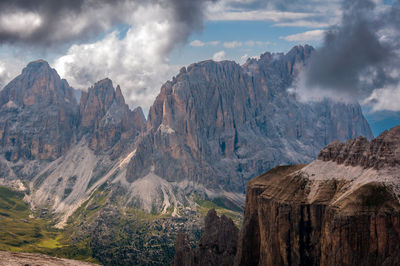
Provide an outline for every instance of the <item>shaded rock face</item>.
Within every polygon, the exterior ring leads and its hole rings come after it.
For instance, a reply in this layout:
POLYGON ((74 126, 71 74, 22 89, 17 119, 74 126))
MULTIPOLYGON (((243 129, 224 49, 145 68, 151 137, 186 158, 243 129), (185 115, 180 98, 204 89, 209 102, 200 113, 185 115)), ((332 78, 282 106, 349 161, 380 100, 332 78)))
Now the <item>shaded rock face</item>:
POLYGON ((83 92, 81 96, 80 107, 79 136, 87 135, 90 148, 98 152, 107 150, 119 144, 115 149, 116 153, 120 153, 121 146, 137 137, 139 133, 143 130, 145 123, 145 119, 142 111, 140 107, 131 111, 125 101, 119 85, 115 90, 111 80, 105 79, 98 82, 92 87, 88 89, 88 92, 83 92))
POLYGON ((74 138, 74 128, 76 127, 77 109, 77 105, 73 90, 66 81, 61 79, 55 70, 50 67, 47 62, 41 60, 30 63, 27 67, 23 69, 22 73, 7 85, 0 93, 0 139, 2 154, 4 154, 6 159, 10 161, 16 161, 21 158, 30 159, 38 159, 53 160, 67 152, 74 138))
POLYGON ((223 215, 219 217, 214 209, 211 209, 207 214, 205 221, 205 229, 197 247, 191 250, 191 248, 188 237, 184 232, 177 235, 175 254, 173 265, 179 266, 210 265, 208 266, 217 265, 233 265, 233 263, 236 252, 238 236, 238 230, 231 219, 223 215))
POLYGON ((263 175, 248 182, 244 222, 239 238, 238 251, 235 260, 235 265, 400 265, 400 213, 399 194, 400 180, 398 176, 400 165, 396 159, 399 155, 395 152, 400 148, 400 135, 399 126, 384 133, 370 142, 360 138, 350 141, 345 144, 333 143, 321 151, 319 159, 306 166, 302 165, 281 167, 275 168, 263 175))
POLYGON ((186 266, 193 265, 193 256, 191 247, 188 235, 187 234, 183 232, 179 232, 176 239, 175 244, 175 251, 173 263, 174 266, 186 266))
POLYGON ((328 101, 306 104, 299 103, 287 90, 301 67, 303 67, 313 50, 310 46, 300 46, 293 48, 287 55, 265 53, 259 60, 252 59, 242 66, 230 61, 219 62, 209 61, 194 64, 180 70, 180 74, 164 85, 150 110, 146 126, 148 131, 138 146, 136 156, 132 158, 126 178, 131 182, 146 175, 151 171, 169 181, 179 182, 184 180, 203 185, 209 188, 244 192, 245 184, 249 179, 262 173, 276 165, 283 164, 308 162, 315 158, 321 148, 335 139, 344 140, 362 135, 371 139, 372 134, 358 104, 341 104, 328 101))

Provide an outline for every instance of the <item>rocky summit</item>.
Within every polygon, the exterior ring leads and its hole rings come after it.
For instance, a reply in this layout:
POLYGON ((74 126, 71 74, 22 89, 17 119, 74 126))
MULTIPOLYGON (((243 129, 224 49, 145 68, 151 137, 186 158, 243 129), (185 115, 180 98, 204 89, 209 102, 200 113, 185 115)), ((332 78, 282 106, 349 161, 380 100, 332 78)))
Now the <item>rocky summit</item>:
POLYGON ((243 193, 248 180, 279 164, 292 164, 309 162, 315 158, 321 148, 336 139, 342 141, 360 136, 372 139, 372 133, 358 103, 349 104, 337 103, 326 100, 321 102, 301 103, 287 90, 295 78, 298 72, 306 63, 313 51, 311 46, 297 46, 286 54, 262 54, 259 60, 251 59, 241 66, 231 61, 214 62, 206 61, 194 64, 182 69, 178 75, 162 86, 161 91, 150 110, 145 132, 128 167, 127 182, 134 182, 152 173, 165 180, 179 183, 181 187, 200 186, 216 191, 230 191, 243 193))
MULTIPOLYGON (((185 229, 189 234, 190 241, 199 240, 199 233, 204 226, 202 219, 211 207, 227 215, 239 224, 241 220, 247 181, 280 164, 308 163, 316 158, 320 149, 336 139, 342 141, 361 136, 371 140, 372 133, 358 103, 338 103, 327 100, 305 103, 301 102, 288 90, 300 71, 307 63, 314 50, 309 46, 296 46, 287 54, 264 53, 259 59, 249 59, 243 66, 231 61, 204 61, 182 68, 177 76, 163 85, 146 119, 140 107, 131 110, 126 103, 119 86, 114 87, 110 79, 103 79, 82 93, 78 104, 75 91, 43 60, 32 62, 0 92, 0 185, 19 191, 15 196, 16 205, 10 206, 10 202, 4 201, 4 211, 24 205, 24 211, 8 221, 34 221, 35 225, 24 230, 38 237, 29 240, 16 238, 1 249, 17 245, 20 250, 38 251, 50 253, 57 251, 63 256, 96 258, 100 263, 111 264, 137 262, 144 264, 167 264, 172 262, 174 250, 173 241, 178 231, 185 229), (48 232, 49 227, 60 231, 48 232), (79 254, 73 253, 71 249, 78 250, 79 254), (118 247, 112 245, 116 240, 118 247)), ((4 244, 9 242, 8 228, 4 227, 4 244)))
POLYGON ((0 138, 2 154, 7 161, 18 161, 20 158, 32 160, 36 159, 53 160, 66 153, 69 149, 74 137, 74 128, 76 127, 77 103, 75 98, 73 89, 68 85, 67 81, 61 79, 55 70, 50 68, 47 62, 42 60, 38 60, 27 65, 19 76, 9 83, 0 93, 0 138))
POLYGON ((308 165, 287 166, 275 168, 265 174, 250 181, 247 188, 247 194, 244 223, 242 229, 234 265, 400 265, 400 204, 399 200, 400 190, 399 164, 400 146, 400 127, 396 127, 386 131, 370 142, 364 138, 359 138, 342 143, 336 142, 330 144, 321 151, 317 159, 308 165))
POLYGON ((125 101, 119 86, 114 89, 111 79, 105 79, 98 82, 86 92, 82 92, 79 110, 80 111, 78 135, 79 138, 86 135, 90 147, 97 152, 103 152, 115 147, 114 150, 118 155, 122 152, 122 148, 130 142, 134 142, 135 138, 143 131, 145 124, 145 118, 140 107, 136 108, 135 110, 131 111, 125 101))

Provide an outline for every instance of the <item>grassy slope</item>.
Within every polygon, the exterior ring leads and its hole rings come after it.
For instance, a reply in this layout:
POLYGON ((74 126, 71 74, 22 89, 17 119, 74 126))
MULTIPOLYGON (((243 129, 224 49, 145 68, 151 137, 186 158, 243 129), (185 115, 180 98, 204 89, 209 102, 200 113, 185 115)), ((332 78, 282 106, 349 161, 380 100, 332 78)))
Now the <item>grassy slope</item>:
MULTIPOLYGON (((65 229, 61 230, 56 229, 53 224, 54 218, 49 214, 35 213, 35 218, 30 218, 30 208, 23 200, 23 194, 0 186, 0 250, 44 253, 49 255, 94 262, 98 262, 95 257, 107 264, 113 263, 103 260, 104 256, 109 257, 113 254, 119 254, 119 249, 137 250, 137 256, 159 257, 166 253, 168 257, 173 256, 174 242, 166 238, 174 237, 161 229, 161 225, 172 215, 172 207, 167 214, 149 214, 137 209, 131 208, 118 211, 122 216, 109 227, 110 232, 109 241, 104 243, 105 245, 97 247, 97 238, 86 231, 85 226, 92 224, 98 217, 98 213, 106 206, 110 199, 110 190, 105 187, 101 188, 94 192, 90 198, 71 216, 65 229), (104 252, 99 255, 99 251, 104 252), (105 248, 110 250, 101 250, 105 248)), ((224 214, 233 219, 237 226, 241 225, 242 219, 242 214, 240 210, 229 208, 219 199, 211 200, 193 196, 194 201, 198 204, 197 212, 203 218, 211 208, 215 208, 219 215, 224 214)))
POLYGON ((55 240, 59 237, 59 232, 53 229, 50 224, 41 219, 29 217, 30 212, 29 207, 23 200, 23 194, 16 192, 4 187, 0 187, 0 249, 13 251, 32 250, 36 248, 40 249, 49 247, 52 248, 62 245, 55 240))
POLYGON ((13 191, 8 188, 0 186, 0 250, 11 251, 19 251, 37 253, 41 253, 95 262, 86 246, 70 246, 67 232, 63 230, 59 230, 55 228, 51 221, 52 219, 48 217, 39 218, 30 216, 30 210, 28 205, 23 200, 23 194, 18 192, 13 191))
POLYGON ((240 229, 243 221, 243 211, 238 208, 230 208, 226 206, 220 198, 210 199, 204 199, 194 196, 193 198, 194 200, 198 205, 197 211, 201 214, 202 217, 205 217, 210 209, 214 208, 219 216, 224 215, 232 219, 236 226, 240 229))

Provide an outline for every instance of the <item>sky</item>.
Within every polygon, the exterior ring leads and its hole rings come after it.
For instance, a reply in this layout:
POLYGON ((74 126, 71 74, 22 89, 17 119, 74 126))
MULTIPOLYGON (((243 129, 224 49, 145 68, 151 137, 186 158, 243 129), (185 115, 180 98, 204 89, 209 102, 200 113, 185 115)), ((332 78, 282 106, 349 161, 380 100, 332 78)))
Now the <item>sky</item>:
POLYGON ((219 60, 233 60, 241 64, 251 57, 256 57, 265 52, 287 52, 297 44, 309 44, 318 49, 311 61, 290 89, 303 101, 314 101, 327 97, 339 101, 359 101, 375 134, 400 123, 400 1, 382 0, 173 0, 118 0, 114 1, 100 0, 1 0, 0 5, 0 87, 4 86, 19 73, 28 62, 41 58, 47 60, 70 85, 79 90, 85 90, 97 81, 106 77, 112 78, 114 85, 119 84, 131 109, 140 106, 147 112, 164 82, 172 78, 182 66, 208 59, 219 60))

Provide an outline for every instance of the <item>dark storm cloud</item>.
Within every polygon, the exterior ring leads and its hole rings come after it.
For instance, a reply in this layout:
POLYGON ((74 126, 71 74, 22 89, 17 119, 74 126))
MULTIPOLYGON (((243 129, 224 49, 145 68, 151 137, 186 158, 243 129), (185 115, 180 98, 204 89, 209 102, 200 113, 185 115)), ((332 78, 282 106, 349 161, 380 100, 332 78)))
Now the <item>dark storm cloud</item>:
POLYGON ((174 17, 178 25, 177 29, 172 37, 175 43, 171 43, 168 47, 164 48, 169 51, 178 43, 185 43, 192 32, 201 30, 204 26, 206 3, 211 2, 216 2, 217 0, 166 0, 160 0, 156 2, 160 2, 169 6, 174 14, 174 17))
POLYGON ((140 6, 157 4, 162 5, 175 14, 174 18, 182 26, 177 30, 176 39, 178 42, 185 41, 188 35, 194 30, 201 29, 204 21, 204 3, 209 1, 207 0, 194 1, 190 0, 117 0, 113 1, 103 0, 39 0, 35 1, 31 0, 4 0, 0 2, 0 43, 14 43, 31 44, 39 46, 43 46, 56 45, 68 42, 80 41, 84 41, 120 23, 129 23, 130 15, 140 6), (17 24, 29 15, 34 15, 40 18, 40 23, 35 27, 16 28, 12 25, 9 18, 13 14, 17 24), (23 16, 19 18, 14 16, 23 16))
MULTIPOLYGON (((122 2, 121 0, 113 1, 100 0, 96 1, 76 0, 40 0, 36 1, 30 0, 5 0, 0 2, 0 18, 3 17, 1 23, 7 23, 8 16, 12 15, 19 16, 19 20, 23 21, 25 16, 34 14, 40 18, 40 25, 30 30, 28 26, 26 32, 19 30, 12 30, 12 24, 0 25, 0 43, 16 43, 20 42, 26 44, 49 45, 72 41, 75 39, 90 37, 104 29, 104 24, 96 23, 94 21, 86 20, 81 28, 77 31, 71 32, 71 24, 66 24, 66 22, 74 23, 69 19, 77 19, 76 23, 80 23, 80 16, 84 16, 89 9, 99 9, 105 6, 111 7, 110 3, 116 5, 122 2)), ((112 17, 106 17, 107 23, 112 24, 121 22, 117 15, 112 17)))
POLYGON ((399 82, 398 77, 392 75, 393 69, 399 69, 399 58, 398 54, 399 42, 399 1, 392 6, 386 7, 386 10, 379 9, 371 0, 348 0, 343 3, 343 15, 341 25, 332 28, 327 32, 323 45, 313 56, 305 72, 304 86, 329 91, 347 96, 362 97, 368 96, 373 89, 380 88, 399 82))

